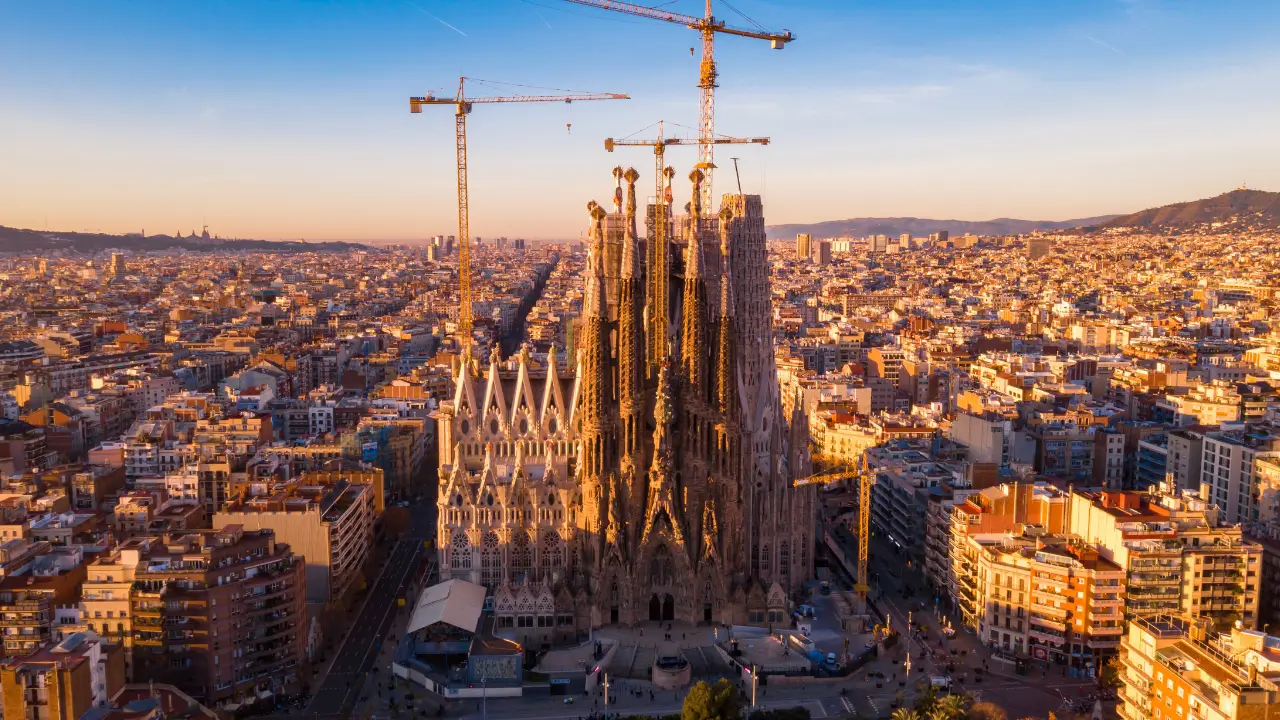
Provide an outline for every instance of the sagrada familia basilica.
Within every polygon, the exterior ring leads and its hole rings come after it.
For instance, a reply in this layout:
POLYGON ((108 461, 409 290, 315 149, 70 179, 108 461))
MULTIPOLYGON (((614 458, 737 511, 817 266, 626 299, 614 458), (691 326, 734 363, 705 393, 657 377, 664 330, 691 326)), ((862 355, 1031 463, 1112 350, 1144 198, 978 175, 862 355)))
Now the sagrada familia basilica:
POLYGON ((465 355, 455 370, 455 396, 437 411, 440 460, 438 548, 441 579, 462 578, 488 587, 498 628, 527 628, 538 635, 580 633, 600 626, 658 620, 767 625, 787 622, 793 595, 813 574, 816 501, 814 487, 794 480, 810 474, 804 415, 785 416, 775 367, 763 208, 758 195, 725 194, 718 215, 705 214, 699 204, 701 171, 695 169, 689 215, 671 219, 670 207, 647 207, 647 241, 637 236, 635 170, 618 170, 614 213, 590 202, 590 243, 575 353, 535 355, 526 349, 504 362, 495 351, 487 364, 465 355))

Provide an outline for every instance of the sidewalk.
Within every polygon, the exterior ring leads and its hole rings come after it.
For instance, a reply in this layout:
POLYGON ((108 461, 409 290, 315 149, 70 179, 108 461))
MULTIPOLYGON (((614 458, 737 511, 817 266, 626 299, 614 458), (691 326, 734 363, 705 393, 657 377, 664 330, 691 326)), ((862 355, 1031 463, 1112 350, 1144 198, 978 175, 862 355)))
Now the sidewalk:
MULTIPOLYGON (((388 718, 417 714, 425 710, 430 717, 442 716, 450 711, 449 704, 442 698, 431 693, 421 686, 395 677, 392 671, 392 665, 395 653, 405 633, 417 598, 427 583, 422 575, 418 574, 405 589, 409 601, 402 607, 396 605, 390 629, 381 641, 372 669, 364 679, 351 715, 357 717, 388 718)), ((426 569, 426 579, 434 575, 435 565, 433 561, 426 569)), ((455 708, 451 714, 456 714, 460 711, 455 708)))

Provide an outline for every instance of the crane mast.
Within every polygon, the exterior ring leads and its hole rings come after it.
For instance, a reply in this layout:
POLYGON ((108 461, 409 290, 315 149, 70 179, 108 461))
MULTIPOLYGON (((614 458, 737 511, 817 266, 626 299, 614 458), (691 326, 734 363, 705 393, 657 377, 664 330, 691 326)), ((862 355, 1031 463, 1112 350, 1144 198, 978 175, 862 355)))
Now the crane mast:
POLYGON ((732 27, 712 14, 712 0, 705 0, 705 11, 702 17, 680 14, 642 5, 614 0, 565 0, 571 3, 684 25, 699 32, 701 39, 701 55, 698 86, 700 93, 699 132, 699 162, 705 176, 701 189, 702 208, 713 208, 713 186, 715 122, 715 89, 718 85, 718 72, 714 55, 715 34, 719 33, 770 41, 772 49, 782 49, 795 38, 790 31, 775 32, 732 27))
MULTIPOLYGON (((669 293, 668 253, 670 241, 667 237, 668 205, 671 201, 670 182, 675 170, 665 165, 665 150, 668 145, 687 145, 691 143, 680 138, 666 138, 663 132, 663 122, 659 120, 657 138, 653 140, 635 140, 606 138, 604 145, 609 153, 619 146, 654 147, 655 170, 654 232, 648 243, 648 297, 647 302, 650 327, 648 346, 648 369, 650 376, 655 378, 660 366, 669 355, 669 293)), ((699 149, 704 144, 755 144, 768 145, 768 137, 743 138, 726 137, 710 139, 699 137, 699 149)))
MULTIPOLYGON (((858 558, 854 591, 865 610, 869 586, 869 557, 871 489, 873 482, 873 474, 870 470, 864 454, 852 465, 851 469, 838 470, 817 474, 797 480, 797 484, 818 482, 827 483, 850 480, 858 480, 858 527, 857 532, 858 558)), ((840 459, 815 454, 813 458, 829 466, 842 466, 850 468, 850 464, 840 459)))
POLYGON ((456 166, 458 206, 457 210, 458 232, 459 293, 460 297, 458 341, 462 349, 470 348, 472 340, 473 317, 471 283, 471 238, 469 234, 469 208, 467 162, 466 116, 471 112, 473 104, 551 102, 561 102, 570 103, 576 100, 604 100, 629 99, 629 95, 616 93, 589 93, 565 95, 514 95, 467 98, 465 92, 466 76, 459 79, 456 98, 438 98, 429 93, 424 96, 410 97, 410 113, 420 113, 424 105, 452 105, 455 109, 456 166))

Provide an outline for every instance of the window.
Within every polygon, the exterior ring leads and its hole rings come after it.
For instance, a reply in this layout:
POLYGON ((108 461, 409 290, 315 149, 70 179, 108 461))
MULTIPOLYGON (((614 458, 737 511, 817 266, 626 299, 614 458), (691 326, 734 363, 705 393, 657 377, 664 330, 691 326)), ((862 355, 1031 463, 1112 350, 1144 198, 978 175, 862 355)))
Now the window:
POLYGON ((465 533, 459 530, 453 532, 451 540, 451 567, 456 570, 467 570, 471 569, 472 563, 472 551, 470 542, 465 533))
POLYGON ((670 586, 674 581, 673 561, 670 553, 665 545, 660 545, 654 554, 649 566, 650 584, 654 586, 670 586))
POLYGON ((528 534, 523 532, 517 532, 514 536, 511 564, 513 573, 516 577, 529 575, 533 568, 532 549, 528 534))
POLYGON ((491 588, 497 585, 501 578, 502 571, 501 564, 501 551, 497 534, 490 531, 483 536, 481 554, 481 583, 491 588))
POLYGON ((561 539, 557 531, 552 530, 544 534, 542 542, 540 562, 544 575, 548 575, 552 572, 560 569, 563 565, 564 553, 561 539))

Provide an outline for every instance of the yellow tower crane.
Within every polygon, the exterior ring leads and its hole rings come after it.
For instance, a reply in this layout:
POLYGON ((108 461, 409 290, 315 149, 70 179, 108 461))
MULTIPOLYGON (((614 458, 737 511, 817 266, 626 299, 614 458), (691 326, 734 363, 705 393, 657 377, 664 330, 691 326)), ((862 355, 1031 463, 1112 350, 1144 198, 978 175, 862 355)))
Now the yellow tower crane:
MULTIPOLYGON (((712 15, 712 0, 706 0, 704 17, 700 17, 681 14, 647 6, 613 0, 566 0, 576 4, 684 25, 700 33, 702 39, 700 69, 699 161, 704 172, 702 188, 702 207, 713 208, 712 173, 714 166, 715 127, 714 112, 715 89, 718 85, 718 73, 714 56, 714 41, 717 33, 771 41, 772 49, 782 49, 795 38, 790 31, 772 32, 757 26, 755 30, 730 26, 712 15)), ((746 19, 754 25, 754 20, 746 19)))
MULTIPOLYGON (((469 348, 472 341, 472 305, 468 195, 466 117, 471 111, 473 104, 490 103, 570 102, 590 100, 619 100, 630 99, 629 95, 614 93, 588 93, 565 95, 512 95, 477 97, 466 97, 464 87, 468 78, 462 77, 459 82, 456 98, 438 98, 430 94, 410 98, 410 112, 420 113, 424 105, 450 105, 455 107, 456 160, 458 195, 459 284, 460 290, 459 343, 464 348, 469 348)), ((471 78, 473 82, 485 83, 490 82, 471 78)))
MULTIPOLYGON (((845 480, 858 479, 858 528, 857 533, 858 549, 857 576, 854 590, 864 607, 869 589, 869 557, 871 488, 873 483, 873 476, 868 467, 864 453, 853 465, 853 469, 845 470, 835 470, 815 475, 798 482, 818 482, 826 484, 845 480)), ((850 464, 843 460, 814 453, 813 459, 832 467, 849 467, 850 464)))
MULTIPOLYGON (((608 138, 603 142, 608 153, 621 146, 650 146, 654 148, 655 164, 654 235, 648 242, 648 297, 650 330, 648 367, 651 375, 655 376, 663 361, 668 355, 668 273, 660 270, 668 267, 668 249, 667 226, 669 215, 668 205, 672 200, 670 181, 675 172, 665 165, 665 150, 667 146, 679 145, 686 146, 694 144, 691 140, 663 136, 663 122, 659 121, 657 138, 653 140, 640 140, 608 138)), ((768 137, 744 138, 719 137, 711 139, 699 138, 698 144, 755 144, 768 145, 768 137)), ((699 162, 698 167, 706 173, 710 169, 699 162)))

